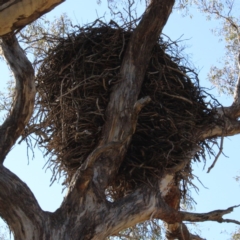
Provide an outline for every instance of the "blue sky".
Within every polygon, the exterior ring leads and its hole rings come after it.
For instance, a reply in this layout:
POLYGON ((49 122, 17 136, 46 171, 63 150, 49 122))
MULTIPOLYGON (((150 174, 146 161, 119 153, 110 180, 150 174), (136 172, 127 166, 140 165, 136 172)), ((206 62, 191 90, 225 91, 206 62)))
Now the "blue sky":
MULTIPOLYGON (((216 165, 209 174, 206 173, 207 169, 211 164, 214 159, 208 159, 205 170, 203 170, 203 163, 194 164, 194 174, 198 176, 202 182, 207 188, 202 187, 198 181, 194 181, 201 191, 197 194, 192 190, 192 195, 197 203, 193 212, 206 212, 218 209, 224 209, 230 206, 240 204, 240 184, 234 180, 234 176, 240 173, 240 166, 239 162, 240 150, 239 144, 240 140, 240 136, 235 136, 224 140, 224 152, 228 157, 221 155, 216 165)), ((204 17, 195 10, 190 12, 194 18, 185 17, 184 19, 179 12, 175 12, 171 16, 163 32, 174 40, 182 36, 182 40, 187 39, 181 43, 188 47, 185 51, 191 61, 199 70, 200 85, 211 89, 212 85, 205 79, 211 66, 217 64, 219 59, 224 56, 224 47, 223 43, 211 33, 210 29, 216 27, 218 23, 214 20, 210 21, 206 21, 204 17)), ((50 183, 51 174, 50 170, 42 169, 46 161, 38 150, 35 153, 35 159, 31 161, 31 152, 29 163, 27 157, 27 152, 25 143, 14 147, 8 156, 5 162, 5 166, 19 176, 30 188, 33 192, 43 210, 52 211, 59 207, 63 197, 62 188, 61 184, 54 183, 52 187, 49 187, 50 183)), ((110 18, 107 8, 106 1, 102 1, 101 5, 96 5, 96 0, 80 1, 76 4, 75 0, 69 0, 54 9, 51 13, 47 14, 48 19, 59 16, 64 12, 76 23, 82 25, 94 21, 96 18, 105 15, 106 20, 110 18)), ((235 230, 236 225, 232 224, 223 224, 207 222, 199 224, 196 231, 200 230, 201 236, 212 240, 225 240, 231 237, 227 234, 235 230)), ((210 90, 225 107, 231 104, 232 98, 227 96, 220 96, 216 89, 210 90)), ((2 90, 4 88, 4 84, 9 78, 9 72, 6 66, 1 62, 0 63, 2 81, 0 84, 2 90)), ((234 213, 226 216, 228 218, 234 218, 239 220, 240 213, 240 209, 236 209, 234 213)))

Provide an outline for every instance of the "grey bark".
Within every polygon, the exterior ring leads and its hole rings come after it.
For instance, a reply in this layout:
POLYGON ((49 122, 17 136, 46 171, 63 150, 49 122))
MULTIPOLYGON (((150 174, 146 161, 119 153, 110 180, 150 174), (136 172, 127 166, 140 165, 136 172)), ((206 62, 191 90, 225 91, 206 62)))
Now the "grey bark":
POLYGON ((17 29, 22 28, 28 24, 32 22, 47 12, 51 11, 51 10, 59 4, 65 1, 63 0, 2 0, 4 1, 0 1, 0 36, 2 36, 11 32, 12 32, 17 29))
MULTIPOLYGON (((138 99, 144 75, 150 56, 151 50, 168 19, 175 1, 171 0, 152 0, 143 17, 133 34, 124 57, 120 72, 119 84, 113 89, 107 110, 107 116, 101 141, 88 157, 83 165, 75 174, 69 187, 68 192, 60 208, 53 213, 45 212, 40 208, 35 198, 28 187, 17 177, 2 165, 0 165, 0 214, 6 221, 12 230, 16 239, 30 240, 35 239, 82 239, 86 240, 91 239, 100 240, 143 221, 155 218, 161 219, 167 223, 169 232, 175 229, 178 233, 177 239, 185 239, 179 229, 183 226, 186 239, 197 239, 196 236, 190 234, 181 222, 186 221, 204 221, 208 220, 222 222, 233 222, 239 224, 239 222, 232 220, 224 220, 222 216, 232 211, 234 207, 203 214, 194 214, 179 211, 178 206, 180 197, 173 177, 176 171, 180 171, 191 158, 193 153, 186 157, 186 162, 165 173, 159 181, 158 187, 147 188, 143 186, 113 203, 106 200, 104 192, 106 187, 118 170, 135 129, 139 111, 151 100, 148 96, 142 99, 138 99), (176 196, 169 199, 170 194, 176 196)), ((32 113, 35 93, 33 69, 13 34, 9 34, 3 37, 3 46, 4 54, 16 78, 16 95, 12 111, 9 117, 0 128, 0 159, 2 163, 5 157, 24 129, 32 113)), ((199 137, 206 138, 214 136, 223 132, 223 128, 215 125, 213 130, 204 130, 199 137)), ((239 127, 234 126, 230 120, 230 125, 238 132, 239 127)), ((219 112, 218 117, 222 116, 233 119, 219 112)), ((230 130, 225 134, 231 134, 230 130)))

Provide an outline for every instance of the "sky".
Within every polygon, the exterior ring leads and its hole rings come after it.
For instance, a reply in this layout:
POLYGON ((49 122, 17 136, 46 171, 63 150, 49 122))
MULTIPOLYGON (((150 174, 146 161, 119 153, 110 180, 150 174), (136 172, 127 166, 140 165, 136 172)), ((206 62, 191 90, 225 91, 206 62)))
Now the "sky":
MULTIPOLYGON (((191 10, 192 17, 182 17, 181 13, 176 11, 171 15, 163 32, 173 40, 182 38, 182 44, 186 46, 185 53, 188 54, 189 59, 199 70, 200 85, 203 87, 212 88, 211 92, 219 101, 224 106, 229 106, 233 98, 229 96, 219 95, 217 90, 207 81, 207 74, 211 66, 217 64, 219 60, 224 56, 224 43, 211 33, 211 29, 217 26, 218 22, 214 20, 206 21, 205 17, 195 10, 191 10)), ((206 173, 208 168, 214 159, 207 159, 205 170, 203 163, 194 164, 194 173, 201 181, 204 186, 196 179, 194 183, 199 189, 198 194, 192 189, 192 196, 197 203, 192 211, 197 212, 206 212, 218 209, 224 209, 234 205, 240 204, 240 183, 235 181, 234 176, 240 173, 240 166, 239 162, 240 150, 239 144, 240 140, 240 135, 224 139, 224 154, 227 156, 221 155, 217 163, 210 173, 206 173)), ((55 182, 50 188, 51 170, 42 169, 47 160, 43 158, 42 153, 37 150, 35 152, 35 157, 32 161, 31 151, 29 154, 30 157, 28 161, 26 143, 20 145, 16 144, 8 155, 4 165, 22 179, 30 188, 33 192, 43 210, 52 211, 56 210, 60 205, 64 196, 63 187, 60 182, 55 182)), ((46 15, 48 19, 52 19, 65 13, 72 19, 74 23, 82 25, 92 22, 98 17, 105 16, 105 19, 110 19, 107 7, 106 1, 102 1, 102 5, 96 5, 97 0, 80 1, 76 4, 75 0, 68 0, 46 15)), ((208 222, 200 223, 192 230, 209 240, 223 240, 230 239, 230 233, 234 231, 237 226, 233 224, 223 224, 208 222)), ((4 89, 9 78, 9 70, 3 62, 0 62, 1 79, 0 88, 4 89)), ((232 214, 226 215, 225 218, 231 218, 240 220, 240 208, 235 210, 232 214)), ((138 14, 143 10, 140 6, 138 14)))

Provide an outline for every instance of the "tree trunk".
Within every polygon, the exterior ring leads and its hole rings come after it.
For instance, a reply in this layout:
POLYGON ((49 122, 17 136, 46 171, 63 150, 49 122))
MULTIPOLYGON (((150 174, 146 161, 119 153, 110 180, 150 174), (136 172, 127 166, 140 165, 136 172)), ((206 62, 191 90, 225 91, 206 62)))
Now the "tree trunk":
MULTIPOLYGON (((181 171, 190 160, 195 151, 187 156, 185 161, 164 173, 156 186, 147 188, 143 184, 126 196, 114 202, 107 201, 105 194, 105 190, 112 178, 116 174, 123 159, 135 130, 139 111, 151 100, 148 96, 138 100, 139 94, 152 49, 168 19, 175 1, 171 0, 152 0, 130 40, 120 69, 119 82, 112 91, 106 114, 106 121, 101 140, 83 164, 76 172, 72 179, 66 196, 60 208, 53 213, 45 212, 40 208, 34 196, 26 184, 2 165, 0 165, 0 215, 7 222, 14 234, 16 240, 46 239, 99 240, 115 234, 140 222, 156 218, 167 222, 170 233, 169 240, 173 236, 179 239, 198 239, 189 233, 182 221, 204 221, 209 220, 221 222, 225 221, 239 223, 233 220, 224 220, 222 216, 232 211, 234 207, 224 210, 220 210, 204 214, 193 214, 179 211, 180 196, 178 182, 174 181, 176 172, 181 171)), ((3 52, 14 73, 16 81, 16 94, 12 110, 9 117, 0 128, 0 161, 4 162, 5 157, 23 131, 33 111, 35 91, 33 69, 13 34, 3 36, 3 52)), ((28 23, 41 14, 49 10, 62 1, 36 1, 25 1, 9 1, 4 4, 9 7, 1 8, 3 12, 12 7, 22 9, 18 4, 26 4, 24 18, 21 19, 15 15, 9 14, 8 23, 1 24, 0 35, 4 34, 28 23), (28 8, 28 2, 33 4, 33 8, 28 8)), ((211 137, 212 132, 205 130, 200 137, 211 137)), ((214 130, 214 134, 223 133, 219 126, 214 130)), ((17 11, 19 16, 24 13, 17 11)))

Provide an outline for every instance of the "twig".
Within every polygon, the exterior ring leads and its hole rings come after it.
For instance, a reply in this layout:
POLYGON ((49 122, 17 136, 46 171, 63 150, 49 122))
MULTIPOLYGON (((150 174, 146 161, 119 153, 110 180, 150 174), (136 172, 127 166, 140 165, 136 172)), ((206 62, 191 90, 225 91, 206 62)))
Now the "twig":
POLYGON ((189 100, 181 96, 172 95, 164 92, 162 94, 175 98, 185 101, 193 105, 192 101, 189 100))
POLYGON ((224 138, 222 135, 221 139, 219 151, 213 163, 212 164, 208 169, 207 173, 211 172, 210 171, 215 165, 218 159, 221 154, 223 149, 223 144, 224 138))
POLYGON ((217 210, 206 213, 200 213, 202 214, 197 213, 181 212, 183 221, 196 222, 203 222, 207 220, 209 221, 213 221, 221 223, 225 222, 228 223, 234 223, 240 225, 240 222, 236 220, 228 219, 223 219, 223 215, 229 214, 229 213, 233 212, 234 208, 236 208, 240 206, 240 205, 236 205, 223 210, 217 210))

